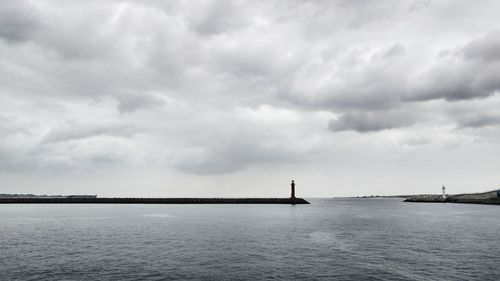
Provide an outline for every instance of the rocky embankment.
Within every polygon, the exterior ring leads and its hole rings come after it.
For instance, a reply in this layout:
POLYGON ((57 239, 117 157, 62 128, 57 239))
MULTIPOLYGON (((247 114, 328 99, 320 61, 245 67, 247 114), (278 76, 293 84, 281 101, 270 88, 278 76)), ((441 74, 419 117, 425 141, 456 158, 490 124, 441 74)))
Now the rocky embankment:
POLYGON ((441 203, 446 201, 442 196, 438 195, 433 195, 427 194, 425 195, 417 195, 409 197, 404 200, 404 202, 434 202, 441 203))
POLYGON ((69 196, 65 197, 13 197, 0 198, 0 204, 289 204, 293 205, 300 204, 310 204, 309 202, 301 198, 102 198, 87 196, 69 196))
POLYGON ((500 205, 500 190, 491 191, 482 193, 459 194, 457 195, 448 195, 444 198, 440 195, 418 195, 412 196, 403 201, 408 202, 415 202, 438 203, 459 203, 482 204, 491 204, 500 205))

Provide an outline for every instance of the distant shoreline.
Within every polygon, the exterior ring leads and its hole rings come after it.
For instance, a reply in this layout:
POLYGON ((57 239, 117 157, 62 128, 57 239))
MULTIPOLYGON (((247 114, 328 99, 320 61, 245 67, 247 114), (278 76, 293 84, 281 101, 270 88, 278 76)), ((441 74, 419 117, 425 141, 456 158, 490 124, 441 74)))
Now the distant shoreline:
POLYGON ((477 204, 481 204, 500 205, 500 189, 481 193, 460 194, 454 195, 417 195, 407 198, 405 202, 434 203, 458 203, 477 204))
POLYGON ((342 198, 347 199, 373 199, 382 198, 380 199, 387 198, 408 198, 416 195, 370 195, 368 196, 355 196, 337 197, 330 197, 333 198, 338 199, 342 198))
POLYGON ((408 198, 412 196, 413 195, 387 195, 381 196, 377 195, 373 196, 374 195, 370 196, 363 196, 359 197, 359 196, 355 198, 408 198))
POLYGON ((495 190, 486 192, 478 193, 470 193, 464 194, 446 195, 444 198, 443 195, 433 194, 402 195, 374 195, 366 196, 344 197, 332 197, 334 198, 357 199, 380 199, 401 198, 405 200, 402 202, 427 203, 452 203, 475 204, 479 204, 500 205, 500 190, 495 190))

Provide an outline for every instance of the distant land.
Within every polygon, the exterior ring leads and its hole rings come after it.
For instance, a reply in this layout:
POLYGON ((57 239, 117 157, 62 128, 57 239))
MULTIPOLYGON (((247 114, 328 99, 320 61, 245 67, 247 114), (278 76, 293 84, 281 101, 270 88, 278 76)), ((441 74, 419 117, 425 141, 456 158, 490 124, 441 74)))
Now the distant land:
POLYGON ((363 199, 380 198, 408 198, 416 195, 370 195, 368 196, 363 196, 347 197, 350 198, 359 198, 363 199))
POLYGON ((478 193, 455 194, 455 195, 431 194, 403 195, 372 195, 366 196, 344 197, 333 197, 336 198, 342 198, 365 199, 372 199, 395 198, 400 198, 405 199, 404 202, 410 202, 433 203, 460 203, 479 204, 483 204, 500 205, 500 189, 486 192, 478 193))
POLYGON ((500 205, 500 189, 481 193, 474 193, 451 195, 418 195, 412 196, 406 199, 405 202, 414 202, 437 203, 458 203, 481 204, 485 204, 500 205))

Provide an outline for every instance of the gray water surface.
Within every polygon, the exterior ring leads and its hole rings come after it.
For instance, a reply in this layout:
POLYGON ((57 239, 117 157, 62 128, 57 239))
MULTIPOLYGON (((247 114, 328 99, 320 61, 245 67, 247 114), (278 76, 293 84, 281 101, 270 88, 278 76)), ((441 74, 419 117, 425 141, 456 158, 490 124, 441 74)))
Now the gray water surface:
POLYGON ((311 205, 37 205, 0 205, 0 280, 258 280, 263 279, 292 280, 296 279, 313 280, 499 280, 500 258, 500 206, 447 204, 404 203, 399 199, 310 199, 311 205))

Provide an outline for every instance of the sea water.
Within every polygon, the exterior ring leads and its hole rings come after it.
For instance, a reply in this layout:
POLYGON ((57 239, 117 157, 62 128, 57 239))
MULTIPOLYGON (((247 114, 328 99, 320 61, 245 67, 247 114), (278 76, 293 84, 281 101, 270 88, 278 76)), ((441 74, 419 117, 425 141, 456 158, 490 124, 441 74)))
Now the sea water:
POLYGON ((500 206, 451 204, 405 203, 400 199, 309 199, 311 205, 45 205, 0 205, 0 280, 272 280, 499 280, 500 260, 500 206))

